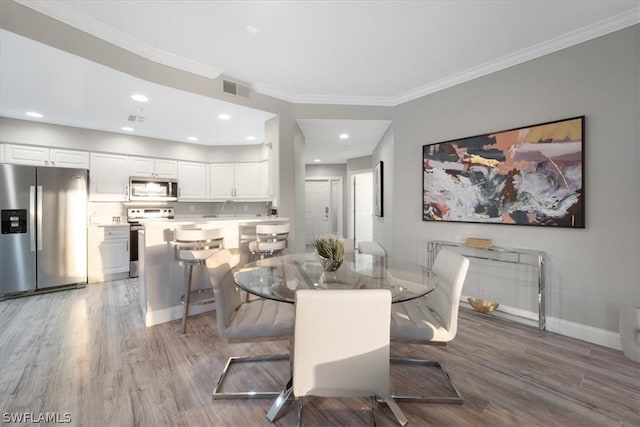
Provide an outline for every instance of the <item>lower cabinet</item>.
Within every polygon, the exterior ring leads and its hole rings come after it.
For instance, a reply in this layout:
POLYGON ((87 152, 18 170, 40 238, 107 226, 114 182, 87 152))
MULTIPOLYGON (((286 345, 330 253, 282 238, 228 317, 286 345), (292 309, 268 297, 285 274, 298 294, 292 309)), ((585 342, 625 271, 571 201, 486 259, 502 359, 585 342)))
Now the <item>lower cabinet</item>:
POLYGON ((109 225, 107 226, 91 226, 88 245, 88 279, 89 283, 93 283, 129 277, 130 258, 129 225, 109 225))

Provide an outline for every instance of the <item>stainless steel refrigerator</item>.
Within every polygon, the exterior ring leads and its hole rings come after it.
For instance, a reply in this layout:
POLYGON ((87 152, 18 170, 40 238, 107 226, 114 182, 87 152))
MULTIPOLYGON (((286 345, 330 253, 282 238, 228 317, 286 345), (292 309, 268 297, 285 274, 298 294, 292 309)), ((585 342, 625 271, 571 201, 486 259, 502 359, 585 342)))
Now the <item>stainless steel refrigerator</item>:
POLYGON ((62 285, 87 284, 87 192, 88 172, 84 169, 50 168, 0 164, 0 209, 1 223, 0 246, 0 297, 53 289, 62 285))

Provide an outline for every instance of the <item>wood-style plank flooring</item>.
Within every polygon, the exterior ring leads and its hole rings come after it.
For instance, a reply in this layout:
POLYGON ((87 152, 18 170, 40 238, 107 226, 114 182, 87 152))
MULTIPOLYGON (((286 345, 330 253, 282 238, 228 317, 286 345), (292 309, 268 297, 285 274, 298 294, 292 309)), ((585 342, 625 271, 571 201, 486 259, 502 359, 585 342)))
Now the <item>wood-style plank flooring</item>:
MULTIPOLYGON (((179 321, 148 328, 144 328, 139 306, 136 280, 123 280, 72 290, 0 302, 0 417, 7 413, 70 413, 72 426, 271 426, 265 417, 271 402, 264 400, 244 401, 212 401, 210 394, 228 356, 288 352, 288 341, 230 345, 218 337, 213 312, 191 317, 186 335, 179 334, 179 321)), ((399 403, 413 426, 640 426, 640 365, 625 358, 621 352, 549 333, 539 336, 536 329, 462 309, 458 337, 445 348, 393 343, 392 354, 441 360, 466 399, 465 406, 399 403)), ((359 426, 368 424, 368 403, 360 399, 311 399, 305 404, 304 423, 309 426, 359 426)), ((233 371, 226 389, 249 388, 253 384, 276 389, 288 378, 288 362, 278 362, 270 365, 257 365, 233 371)), ((415 387, 442 393, 448 392, 436 369, 393 367, 392 380, 395 390, 409 391, 415 387)), ((381 404, 374 410, 378 426, 396 425, 389 409, 381 404)), ((295 412, 292 408, 275 423, 279 426, 296 425, 295 412)))

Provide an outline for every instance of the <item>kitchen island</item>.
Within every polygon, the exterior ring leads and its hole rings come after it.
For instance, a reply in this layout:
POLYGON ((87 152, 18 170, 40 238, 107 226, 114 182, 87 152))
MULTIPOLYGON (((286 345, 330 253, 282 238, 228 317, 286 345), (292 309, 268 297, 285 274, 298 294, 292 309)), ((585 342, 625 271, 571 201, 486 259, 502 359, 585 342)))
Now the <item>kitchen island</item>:
MULTIPOLYGON (((202 228, 208 229, 223 228, 225 236, 224 247, 239 254, 241 263, 247 262, 249 254, 248 249, 248 241, 255 238, 255 226, 259 223, 274 223, 287 222, 289 218, 271 217, 243 217, 210 218, 196 217, 171 220, 161 220, 144 222, 144 230, 139 231, 139 260, 140 264, 139 283, 139 301, 145 325, 150 326, 182 318, 183 309, 180 299, 184 291, 185 270, 175 258, 174 245, 174 231, 177 227, 195 224, 202 228)), ((206 266, 194 268, 192 290, 211 288, 206 266)), ((206 305, 195 305, 190 308, 190 314, 197 314, 215 309, 215 303, 206 305)))

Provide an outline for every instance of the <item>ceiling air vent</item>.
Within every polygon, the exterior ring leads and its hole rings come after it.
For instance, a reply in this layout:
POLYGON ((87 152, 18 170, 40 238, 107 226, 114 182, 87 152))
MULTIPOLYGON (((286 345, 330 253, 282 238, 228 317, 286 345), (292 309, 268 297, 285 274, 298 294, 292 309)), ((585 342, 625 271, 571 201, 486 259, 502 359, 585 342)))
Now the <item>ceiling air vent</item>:
POLYGON ((145 117, 136 115, 130 114, 127 119, 130 122, 143 122, 145 121, 145 117))
POLYGON ((237 96, 241 96, 247 98, 249 97, 250 92, 250 88, 246 86, 243 86, 233 82, 227 80, 223 80, 223 90, 225 93, 237 96))

